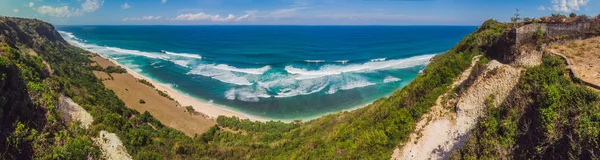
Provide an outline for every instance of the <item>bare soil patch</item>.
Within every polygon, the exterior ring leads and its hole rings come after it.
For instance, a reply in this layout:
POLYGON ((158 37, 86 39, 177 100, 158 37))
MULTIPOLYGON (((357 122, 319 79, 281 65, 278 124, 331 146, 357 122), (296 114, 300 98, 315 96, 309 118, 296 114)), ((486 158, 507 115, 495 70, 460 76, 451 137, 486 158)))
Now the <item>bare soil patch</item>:
MULTIPOLYGON (((124 101, 127 107, 132 108, 142 113, 147 111, 162 123, 167 126, 181 131, 189 136, 200 135, 216 124, 215 120, 209 119, 202 115, 193 115, 186 112, 184 108, 179 105, 176 101, 168 99, 162 96, 153 88, 137 81, 139 80, 128 73, 120 74, 113 73, 111 75, 114 79, 106 79, 110 76, 103 72, 96 72, 95 70, 94 74, 101 79, 106 88, 113 90, 120 99, 124 101), (145 103, 139 103, 142 99, 145 103)), ((117 65, 108 60, 98 56, 90 58, 104 68, 110 66, 117 66, 117 65)))
POLYGON ((569 59, 571 66, 577 77, 583 80, 593 84, 600 85, 600 37, 587 38, 589 39, 571 41, 564 44, 554 44, 550 47, 552 51, 565 55, 569 59))

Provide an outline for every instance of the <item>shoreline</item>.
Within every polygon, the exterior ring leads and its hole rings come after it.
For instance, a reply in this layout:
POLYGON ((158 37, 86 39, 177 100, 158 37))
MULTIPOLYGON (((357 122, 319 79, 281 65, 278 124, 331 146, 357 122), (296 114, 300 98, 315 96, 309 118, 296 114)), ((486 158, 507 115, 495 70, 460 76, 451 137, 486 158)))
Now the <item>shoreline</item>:
POLYGON ((333 112, 329 112, 318 115, 313 116, 294 119, 272 119, 255 116, 247 114, 227 108, 227 107, 222 105, 206 102, 190 96, 177 90, 172 88, 168 85, 164 84, 138 73, 124 65, 119 63, 112 59, 105 57, 100 54, 89 51, 99 57, 100 57, 109 61, 114 64, 122 67, 127 70, 127 74, 129 74, 138 79, 143 79, 149 82, 156 87, 156 89, 164 91, 172 97, 181 107, 188 106, 192 106, 196 111, 201 113, 205 115, 210 119, 215 120, 218 116, 237 117, 241 119, 247 119, 253 121, 265 122, 272 121, 280 121, 285 123, 289 123, 295 120, 301 120, 302 122, 306 122, 326 116, 345 112, 349 112, 366 107, 374 103, 377 99, 376 99, 371 102, 354 106, 347 109, 342 110, 333 112))
MULTIPOLYGON (((116 65, 126 69, 128 74, 138 79, 142 79, 148 81, 153 85, 159 90, 164 91, 172 97, 182 108, 185 106, 193 106, 194 110, 205 115, 210 119, 215 120, 218 116, 237 117, 241 119, 248 119, 252 121, 258 121, 262 122, 273 121, 278 121, 274 119, 269 119, 250 115, 233 110, 217 104, 205 102, 198 99, 190 96, 159 82, 134 71, 126 66, 95 52, 89 51, 91 53, 97 56, 107 60, 116 65)), ((285 122, 287 121, 279 120, 285 122)))

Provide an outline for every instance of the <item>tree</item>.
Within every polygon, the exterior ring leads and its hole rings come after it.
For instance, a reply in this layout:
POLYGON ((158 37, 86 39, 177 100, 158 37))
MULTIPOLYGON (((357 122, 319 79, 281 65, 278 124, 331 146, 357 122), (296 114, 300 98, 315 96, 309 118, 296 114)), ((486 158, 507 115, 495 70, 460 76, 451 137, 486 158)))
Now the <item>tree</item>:
POLYGON ((146 102, 142 99, 140 99, 139 102, 141 104, 145 104, 146 102))
POLYGON ((195 114, 196 112, 194 108, 192 107, 194 106, 186 106, 185 108, 186 112, 188 112, 190 114, 195 114))
POLYGON ((525 19, 524 17, 524 22, 532 22, 532 19, 528 17, 526 17, 525 19))
POLYGON ((572 18, 578 17, 577 16, 577 14, 573 13, 570 13, 569 17, 572 18))
POLYGON ((517 8, 515 13, 513 17, 511 17, 511 20, 513 24, 513 27, 516 27, 518 22, 521 20, 519 11, 521 11, 517 8))

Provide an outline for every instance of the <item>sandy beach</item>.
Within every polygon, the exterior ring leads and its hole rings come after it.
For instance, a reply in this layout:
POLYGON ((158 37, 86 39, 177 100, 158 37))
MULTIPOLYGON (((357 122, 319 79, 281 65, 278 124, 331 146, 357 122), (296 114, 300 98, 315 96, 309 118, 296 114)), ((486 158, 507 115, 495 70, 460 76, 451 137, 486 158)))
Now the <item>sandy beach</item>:
POLYGON ((120 74, 118 73, 107 73, 99 71, 94 71, 95 76, 102 80, 105 87, 114 91, 120 99, 124 101, 127 107, 135 109, 141 113, 147 111, 160 121, 167 126, 183 131, 187 135, 192 136, 195 134, 201 134, 207 131, 208 129, 216 124, 216 118, 221 115, 226 116, 235 116, 244 119, 249 119, 255 121, 268 121, 268 119, 250 116, 210 103, 201 101, 186 95, 163 84, 159 83, 136 72, 110 59, 105 58, 95 54, 90 58, 103 68, 110 66, 120 66, 126 69, 127 73, 120 74), (193 115, 185 111, 184 106, 192 106, 199 114, 193 115), (163 91, 170 95, 174 100, 170 100, 160 95, 156 89, 163 91), (145 84, 138 82, 139 79, 143 79, 153 84, 155 89, 145 84), (147 103, 141 104, 139 99, 142 99, 147 103))
POLYGON ((193 106, 195 110, 211 118, 211 119, 215 119, 219 116, 235 116, 244 119, 249 119, 255 121, 269 121, 269 119, 262 118, 248 115, 234 111, 230 109, 211 103, 198 100, 176 90, 171 88, 164 84, 159 83, 132 70, 123 65, 122 65, 115 61, 98 55, 98 56, 93 58, 93 60, 98 62, 103 68, 110 65, 117 65, 122 67, 126 69, 128 74, 138 79, 143 79, 152 83, 156 88, 156 89, 164 91, 177 101, 181 106, 193 106), (101 63, 100 62, 99 57, 105 61, 101 63))

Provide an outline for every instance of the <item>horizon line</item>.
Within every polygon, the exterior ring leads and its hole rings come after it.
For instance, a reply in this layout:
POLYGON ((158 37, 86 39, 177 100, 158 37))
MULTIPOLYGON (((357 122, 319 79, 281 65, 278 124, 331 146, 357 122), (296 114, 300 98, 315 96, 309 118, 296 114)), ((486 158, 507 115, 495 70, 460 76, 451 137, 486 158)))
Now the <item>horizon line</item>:
POLYGON ((313 24, 315 25, 309 24, 304 25, 302 24, 55 24, 55 26, 350 26, 348 27, 355 26, 387 26, 391 27, 414 26, 446 26, 469 27, 477 27, 482 25, 455 25, 435 24, 424 25, 418 24, 397 25, 375 24, 355 25, 333 24, 313 24))

